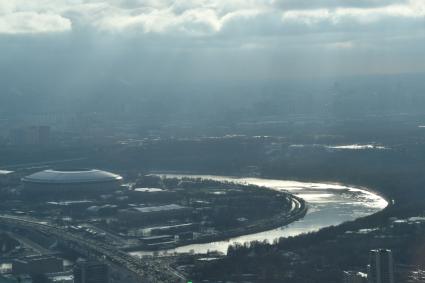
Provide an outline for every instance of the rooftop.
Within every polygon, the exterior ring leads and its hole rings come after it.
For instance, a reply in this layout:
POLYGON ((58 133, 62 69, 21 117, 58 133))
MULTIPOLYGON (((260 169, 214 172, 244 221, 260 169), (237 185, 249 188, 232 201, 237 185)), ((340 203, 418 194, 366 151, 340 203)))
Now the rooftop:
POLYGON ((95 169, 77 170, 55 170, 49 169, 24 177, 22 180, 29 183, 51 183, 55 184, 76 183, 85 183, 102 182, 117 181, 122 179, 122 177, 116 174, 109 172, 95 169))
POLYGON ((142 207, 136 207, 132 208, 132 209, 142 213, 158 212, 161 211, 174 210, 185 209, 186 207, 180 205, 174 204, 171 204, 167 205, 160 206, 142 207))

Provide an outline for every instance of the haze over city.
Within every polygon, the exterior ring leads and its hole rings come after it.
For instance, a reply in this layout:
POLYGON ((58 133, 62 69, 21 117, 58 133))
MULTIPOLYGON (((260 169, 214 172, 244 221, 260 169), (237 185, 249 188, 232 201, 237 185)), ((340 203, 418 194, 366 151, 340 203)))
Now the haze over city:
POLYGON ((215 282, 368 283, 425 282, 425 193, 423 187, 425 180, 425 0, 121 0, 5 0, 0 4, 0 282, 61 283, 215 282))

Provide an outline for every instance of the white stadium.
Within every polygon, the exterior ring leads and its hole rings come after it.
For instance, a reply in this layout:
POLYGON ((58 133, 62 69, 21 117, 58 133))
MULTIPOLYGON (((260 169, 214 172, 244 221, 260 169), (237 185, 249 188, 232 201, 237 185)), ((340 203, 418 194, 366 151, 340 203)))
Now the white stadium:
POLYGON ((25 190, 41 191, 49 191, 53 190, 57 192, 60 191, 82 191, 86 192, 93 191, 106 191, 119 188, 122 178, 121 176, 110 172, 95 169, 65 170, 54 170, 51 169, 38 172, 22 178, 25 190))

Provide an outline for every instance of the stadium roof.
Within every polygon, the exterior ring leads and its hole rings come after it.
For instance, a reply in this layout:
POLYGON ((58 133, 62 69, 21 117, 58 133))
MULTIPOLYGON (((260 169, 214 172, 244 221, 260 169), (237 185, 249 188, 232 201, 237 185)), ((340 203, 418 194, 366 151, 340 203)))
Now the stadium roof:
POLYGON ((105 171, 95 169, 83 170, 54 170, 50 169, 39 172, 33 174, 25 177, 22 180, 29 183, 44 183, 59 184, 82 183, 94 183, 103 182, 118 181, 122 179, 122 177, 116 174, 105 171))
POLYGON ((165 211, 174 210, 185 209, 186 207, 176 204, 170 204, 168 205, 157 206, 145 207, 136 207, 132 208, 132 209, 142 213, 147 213, 165 211))

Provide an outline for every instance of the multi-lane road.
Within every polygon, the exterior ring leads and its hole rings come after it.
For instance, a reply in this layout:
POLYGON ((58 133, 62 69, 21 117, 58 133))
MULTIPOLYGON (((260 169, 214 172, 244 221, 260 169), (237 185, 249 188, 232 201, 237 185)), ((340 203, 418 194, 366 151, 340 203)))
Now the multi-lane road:
POLYGON ((96 241, 71 232, 64 228, 33 219, 19 217, 7 215, 0 215, 0 222, 12 226, 35 230, 45 233, 54 237, 59 241, 66 245, 79 251, 85 251, 93 257, 105 260, 113 264, 121 267, 128 272, 128 276, 132 278, 137 282, 185 282, 184 276, 179 273, 162 260, 156 259, 141 260, 126 253, 109 244, 96 241))

